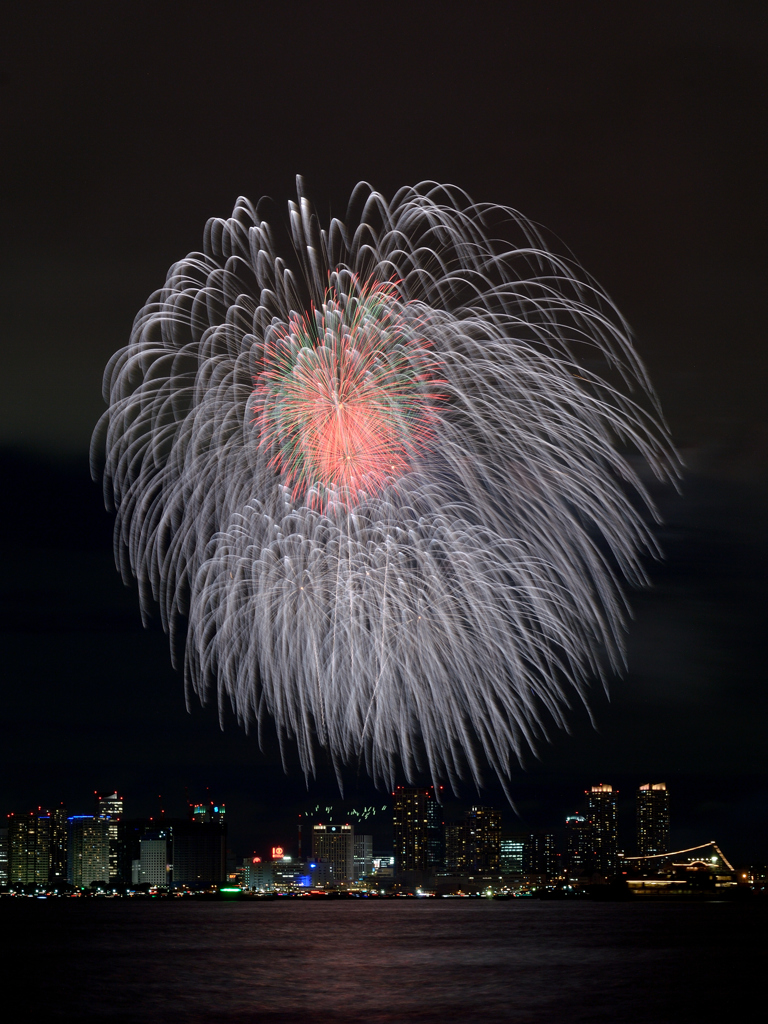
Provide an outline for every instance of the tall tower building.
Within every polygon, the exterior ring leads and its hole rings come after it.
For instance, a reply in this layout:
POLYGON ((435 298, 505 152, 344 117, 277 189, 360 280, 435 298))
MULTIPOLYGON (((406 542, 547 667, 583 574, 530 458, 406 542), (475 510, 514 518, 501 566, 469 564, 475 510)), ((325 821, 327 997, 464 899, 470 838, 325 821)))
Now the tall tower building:
POLYGON ((587 791, 588 817, 591 829, 593 870, 603 876, 615 875, 617 868, 618 839, 617 826, 617 803, 618 791, 608 784, 600 784, 587 791))
POLYGON ((50 819, 47 813, 39 809, 24 815, 8 815, 8 885, 32 885, 47 886, 49 877, 50 859, 49 841, 50 831, 50 819))
POLYGON ((665 783, 642 784, 637 791, 637 847, 639 856, 648 856, 669 852, 669 794, 665 783))
POLYGON ((366 834, 355 834, 353 842, 354 854, 354 879, 357 881, 373 873, 373 836, 366 834))
POLYGON ((49 851, 50 857, 49 880, 53 886, 65 884, 67 880, 67 841, 68 837, 67 810, 62 804, 50 811, 49 851))
POLYGON ((106 885, 109 881, 109 833, 107 820, 91 816, 70 816, 68 820, 68 882, 82 888, 89 887, 94 882, 106 885))
POLYGON ((435 798, 433 788, 419 788, 398 786, 393 795, 393 818, 394 850, 398 872, 424 871, 436 868, 442 859, 442 831, 440 823, 440 810, 435 798))
POLYGON ((140 871, 140 882, 152 886, 167 886, 170 880, 168 868, 168 835, 165 829, 146 834, 140 838, 140 855, 139 859, 140 871))
POLYGON ((334 882, 352 882, 354 878, 354 844, 355 840, 353 827, 348 824, 337 826, 327 826, 318 824, 313 827, 312 842, 312 854, 313 860, 320 860, 328 863, 332 866, 334 882))
POLYGON ((583 815, 574 815, 566 817, 566 868, 571 877, 580 877, 591 871, 591 857, 592 853, 591 830, 589 821, 583 815))
POLYGON ((496 809, 475 805, 465 816, 467 870, 473 871, 498 871, 500 867, 501 839, 501 813, 496 809))
POLYGON ((124 800, 116 792, 101 794, 95 791, 95 816, 108 821, 109 848, 109 881, 115 885, 119 880, 121 859, 120 854, 120 844, 121 838, 119 823, 122 819, 124 811, 124 800))

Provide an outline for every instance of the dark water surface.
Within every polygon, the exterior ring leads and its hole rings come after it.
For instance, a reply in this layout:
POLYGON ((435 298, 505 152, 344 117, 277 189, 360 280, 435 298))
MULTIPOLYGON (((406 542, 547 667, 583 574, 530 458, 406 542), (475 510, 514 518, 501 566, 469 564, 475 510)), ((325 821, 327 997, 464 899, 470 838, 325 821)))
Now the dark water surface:
POLYGON ((651 1024, 763 1020, 758 992, 768 968, 768 907, 761 903, 609 904, 473 900, 369 901, 289 901, 269 903, 222 903, 4 899, 0 905, 0 926, 5 939, 4 966, 10 972, 4 988, 4 1006, 18 1005, 7 1020, 99 1020, 281 1024, 297 1022, 518 1022, 522 1024, 589 1022, 651 1024))

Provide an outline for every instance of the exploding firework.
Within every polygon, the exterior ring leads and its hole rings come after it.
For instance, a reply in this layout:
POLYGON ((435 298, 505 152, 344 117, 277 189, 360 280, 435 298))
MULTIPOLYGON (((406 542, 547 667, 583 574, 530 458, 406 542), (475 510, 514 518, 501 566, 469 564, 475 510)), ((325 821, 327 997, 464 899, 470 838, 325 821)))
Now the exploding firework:
POLYGON ((205 702, 214 686, 245 726, 274 719, 282 747, 295 740, 304 771, 313 774, 318 747, 327 747, 336 765, 363 757, 371 776, 391 785, 401 765, 409 779, 423 770, 454 783, 467 771, 479 783, 483 754, 502 780, 553 724, 562 728, 574 697, 585 702, 590 681, 622 668, 626 607, 620 582, 644 583, 643 554, 657 552, 642 509, 654 510, 639 473, 644 464, 660 479, 674 477, 678 466, 651 390, 621 317, 605 294, 573 261, 552 254, 533 225, 511 209, 474 205, 455 188, 427 183, 400 191, 391 202, 362 184, 353 193, 347 220, 320 225, 299 184, 299 202, 290 204, 286 245, 251 203, 240 198, 230 219, 208 221, 203 250, 176 263, 136 319, 129 344, 112 358, 104 375, 107 410, 93 438, 94 470, 105 456, 104 495, 116 512, 115 553, 125 580, 137 578, 145 617, 158 604, 175 660, 182 650, 186 683, 205 702), (492 240, 490 224, 519 236, 515 244, 492 240))

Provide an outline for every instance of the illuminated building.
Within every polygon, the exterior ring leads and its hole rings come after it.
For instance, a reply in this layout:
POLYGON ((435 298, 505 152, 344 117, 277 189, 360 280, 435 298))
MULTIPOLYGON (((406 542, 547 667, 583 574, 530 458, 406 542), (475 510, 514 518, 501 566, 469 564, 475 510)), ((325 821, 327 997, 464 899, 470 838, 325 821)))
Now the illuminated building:
POLYGON ((353 843, 354 851, 354 879, 357 881, 373 873, 373 852, 372 847, 373 839, 372 835, 359 835, 355 834, 353 843))
POLYGON ((169 831, 161 830, 156 832, 143 835, 140 840, 140 856, 139 860, 140 874, 140 883, 152 886, 166 886, 170 883, 168 864, 169 831))
POLYGON ((9 830, 7 826, 0 828, 0 887, 7 887, 9 882, 9 842, 8 838, 9 830))
POLYGON ((500 870, 501 816, 499 811, 489 807, 475 806, 468 811, 465 818, 466 838, 466 856, 467 868, 472 871, 500 870))
POLYGON ((312 841, 312 861, 324 861, 330 864, 333 872, 335 882, 350 882, 354 880, 354 831, 352 826, 348 824, 337 826, 327 826, 319 824, 313 826, 312 841))
POLYGON ((290 856, 285 855, 277 859, 273 859, 271 866, 274 889, 280 892, 290 891, 296 888, 297 878, 302 868, 301 863, 296 861, 290 856))
POLYGON ((617 803, 618 791, 606 784, 600 784, 587 791, 587 816, 589 820, 591 833, 591 846, 592 870, 605 877, 615 875, 617 868, 617 803))
POLYGON ((641 785, 638 790, 636 807, 637 817, 637 848, 639 857, 652 856, 665 853, 669 850, 669 795, 665 783, 641 785))
POLYGON ((115 884, 119 881, 121 860, 119 847, 121 839, 119 825, 124 813, 124 801, 116 792, 103 794, 95 793, 96 816, 108 820, 109 848, 109 879, 111 883, 115 884))
POLYGON ((12 886, 19 885, 30 885, 47 886, 50 866, 49 840, 50 832, 50 817, 40 809, 25 815, 8 815, 8 884, 12 886))
POLYGON ((466 865, 465 838, 464 822, 445 823, 444 831, 445 839, 445 870, 450 874, 460 874, 464 872, 466 865))
POLYGON ((274 889, 274 879, 272 865, 255 854, 243 861, 243 883, 246 888, 256 891, 266 892, 274 889))
POLYGON ((83 889, 94 883, 109 884, 109 833, 107 821, 93 816, 72 816, 67 819, 68 823, 68 882, 83 889))
POLYGON ((423 789, 398 786, 393 795, 393 821, 394 849, 398 872, 435 870, 443 860, 442 836, 440 808, 435 799, 433 787, 423 789))
POLYGON ((535 832, 527 834, 523 860, 523 870, 525 874, 545 875, 550 878, 556 873, 555 844, 555 835, 543 832, 535 832))
POLYGON ((447 872, 454 874, 491 870, 496 871, 500 870, 501 847, 501 813, 490 807, 475 806, 468 811, 461 822, 445 824, 445 868, 447 872))
POLYGON ((50 812, 49 853, 50 857, 49 880, 54 886, 66 883, 67 879, 67 839, 68 835, 67 814, 66 808, 62 805, 50 812))
POLYGON ((578 877, 587 874, 591 869, 591 829, 588 821, 583 815, 574 815, 566 817, 566 864, 568 872, 571 877, 578 877))
POLYGON ((500 869, 502 873, 517 874, 523 874, 524 853, 527 837, 522 835, 501 837, 500 846, 500 869))

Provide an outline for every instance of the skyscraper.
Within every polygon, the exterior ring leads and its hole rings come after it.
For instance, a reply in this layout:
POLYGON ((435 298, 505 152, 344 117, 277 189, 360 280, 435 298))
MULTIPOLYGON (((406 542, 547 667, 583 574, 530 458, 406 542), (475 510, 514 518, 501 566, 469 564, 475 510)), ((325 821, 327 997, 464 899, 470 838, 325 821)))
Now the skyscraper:
POLYGON ((49 855, 50 855, 49 880, 53 886, 66 884, 68 871, 67 854, 68 830, 66 808, 61 804, 50 812, 49 855))
POLYGON ((428 871, 430 855, 430 825, 434 826, 433 812, 428 806, 430 802, 434 803, 433 790, 398 786, 393 795, 393 818, 394 850, 398 872, 417 871, 428 871))
POLYGON ((501 835, 501 813, 492 807, 474 806, 467 812, 465 820, 467 868, 472 871, 500 870, 501 835))
POLYGON ((500 843, 500 868, 503 873, 522 874, 524 866, 524 852, 528 835, 515 835, 502 837, 500 843))
POLYGON ((573 815, 566 817, 566 867, 569 875, 574 878, 587 874, 591 869, 591 860, 592 848, 590 823, 583 815, 573 815))
POLYGON ((637 815, 637 842, 638 856, 648 856, 669 852, 669 795, 665 783, 642 784, 637 791, 636 811, 637 815))
POLYGON ((354 851, 354 879, 357 881, 373 873, 373 836, 366 834, 355 834, 353 843, 354 851))
POLYGON ((491 870, 498 871, 501 866, 501 813, 490 807, 475 806, 465 814, 462 821, 445 825, 445 865, 447 872, 461 874, 491 870))
POLYGON ((588 805, 587 817, 590 823, 592 854, 592 869, 604 877, 613 876, 617 869, 618 836, 617 829, 617 803, 618 791, 608 784, 600 784, 587 791, 588 805))
POLYGON ((50 866, 49 838, 50 834, 50 819, 47 813, 39 809, 24 815, 12 814, 8 816, 8 885, 32 885, 47 886, 50 866))
POLYGON ((121 862, 120 849, 121 834, 119 828, 119 823, 122 819, 124 811, 124 801, 116 792, 100 794, 95 792, 95 815, 108 821, 109 849, 109 881, 115 885, 119 879, 121 862))
POLYGON ((168 867, 168 861, 170 830, 162 829, 155 832, 147 833, 140 838, 140 882, 152 886, 167 886, 170 881, 168 867))
POLYGON ((312 841, 312 859, 328 862, 332 867, 334 882, 352 882, 354 878, 354 831, 352 825, 330 826, 317 824, 313 826, 312 841))
POLYGON ((109 832, 107 820, 91 816, 69 816, 68 821, 68 881, 73 885, 84 888, 94 883, 109 884, 109 832))

